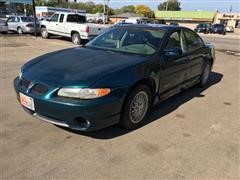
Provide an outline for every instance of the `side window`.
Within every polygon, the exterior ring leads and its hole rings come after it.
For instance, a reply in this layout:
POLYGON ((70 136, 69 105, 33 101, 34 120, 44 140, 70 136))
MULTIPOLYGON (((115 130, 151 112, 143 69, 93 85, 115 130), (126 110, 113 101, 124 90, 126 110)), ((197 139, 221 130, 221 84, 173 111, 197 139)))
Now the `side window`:
POLYGON ((183 49, 181 48, 180 33, 179 32, 174 32, 174 34, 173 32, 169 38, 168 42, 166 46, 166 49, 175 48, 179 48, 183 49))
POLYGON ((189 30, 184 30, 185 38, 186 38, 187 48, 188 51, 192 51, 197 49, 203 46, 203 43, 199 36, 196 35, 195 32, 193 32, 189 30))
POLYGON ((69 14, 67 17, 67 22, 78 23, 86 23, 86 19, 85 16, 83 16, 75 14, 69 14))
POLYGON ((61 24, 63 22, 64 18, 64 14, 61 14, 59 21, 61 24))
POLYGON ((20 22, 20 18, 19 17, 15 17, 14 22, 20 22))
POLYGON ((52 16, 50 20, 52 22, 58 22, 59 14, 56 14, 52 16))

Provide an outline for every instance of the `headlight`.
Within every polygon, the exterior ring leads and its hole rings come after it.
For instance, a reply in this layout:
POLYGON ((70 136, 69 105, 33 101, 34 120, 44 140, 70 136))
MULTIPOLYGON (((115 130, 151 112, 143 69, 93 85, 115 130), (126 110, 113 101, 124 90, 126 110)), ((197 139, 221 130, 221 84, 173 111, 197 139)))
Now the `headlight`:
POLYGON ((58 96, 68 97, 84 99, 92 99, 101 97, 106 95, 110 93, 111 90, 108 88, 93 89, 83 88, 61 88, 58 92, 58 96))
POLYGON ((19 79, 23 78, 22 77, 22 71, 20 69, 19 75, 19 79))

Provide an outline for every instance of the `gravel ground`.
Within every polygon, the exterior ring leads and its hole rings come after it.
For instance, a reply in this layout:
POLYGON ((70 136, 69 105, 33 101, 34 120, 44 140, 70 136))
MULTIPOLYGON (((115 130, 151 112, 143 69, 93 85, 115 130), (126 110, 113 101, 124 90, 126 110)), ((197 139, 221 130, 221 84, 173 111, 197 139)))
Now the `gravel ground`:
MULTIPOLYGON (((28 36, 0 37, 1 83, 0 95, 1 105, 0 110, 1 144, 0 152, 1 180, 32 179, 159 179, 240 179, 239 139, 239 56, 228 54, 224 51, 216 51, 217 60, 213 69, 208 86, 203 89, 193 87, 169 99, 153 109, 148 123, 139 129, 130 132, 122 129, 118 125, 91 133, 79 133, 60 128, 38 120, 32 117, 23 111, 16 99, 12 83, 14 77, 18 75, 20 67, 27 61, 35 57, 48 52, 70 47, 74 47, 70 41, 55 39, 45 40, 28 36)), ((224 38, 220 38, 213 41, 218 49, 233 50, 239 42, 234 39, 226 40, 232 42, 226 46, 224 38)))

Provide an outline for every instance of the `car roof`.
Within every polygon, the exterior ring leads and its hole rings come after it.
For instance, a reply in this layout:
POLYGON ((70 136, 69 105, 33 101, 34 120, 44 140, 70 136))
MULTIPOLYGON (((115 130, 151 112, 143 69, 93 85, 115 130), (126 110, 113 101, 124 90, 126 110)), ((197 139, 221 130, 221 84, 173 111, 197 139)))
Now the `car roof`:
POLYGON ((158 29, 166 30, 170 31, 179 30, 183 28, 185 29, 189 29, 190 28, 180 26, 178 25, 173 25, 157 24, 123 24, 124 25, 118 27, 122 27, 136 28, 141 29, 153 29, 160 30, 158 29))

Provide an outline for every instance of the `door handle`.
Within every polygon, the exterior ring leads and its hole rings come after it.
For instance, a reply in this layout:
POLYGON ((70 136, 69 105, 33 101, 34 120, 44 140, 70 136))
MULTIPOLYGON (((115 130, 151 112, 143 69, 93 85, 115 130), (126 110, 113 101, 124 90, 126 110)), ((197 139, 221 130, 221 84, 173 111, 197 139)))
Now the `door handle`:
POLYGON ((178 59, 174 61, 174 62, 178 64, 186 63, 190 60, 187 58, 181 58, 183 59, 178 59))

